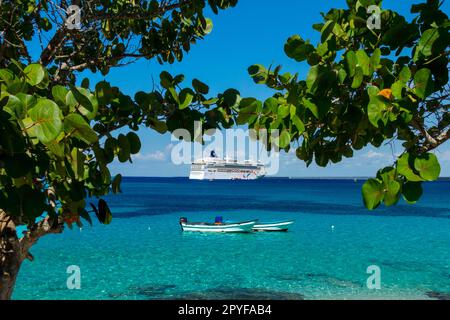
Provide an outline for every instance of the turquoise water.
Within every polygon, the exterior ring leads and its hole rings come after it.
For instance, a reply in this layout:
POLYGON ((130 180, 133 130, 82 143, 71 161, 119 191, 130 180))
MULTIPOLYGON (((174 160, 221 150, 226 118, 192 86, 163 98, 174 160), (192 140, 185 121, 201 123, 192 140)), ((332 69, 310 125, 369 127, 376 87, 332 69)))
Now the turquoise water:
POLYGON ((266 179, 255 181, 225 181, 205 182, 176 178, 127 178, 123 183, 123 194, 107 198, 114 215, 113 222, 107 226, 96 224, 81 230, 67 230, 61 235, 52 235, 42 238, 32 250, 35 262, 25 262, 20 273, 13 299, 174 299, 185 298, 220 299, 224 298, 325 299, 395 299, 423 299, 435 297, 448 297, 450 289, 450 182, 443 181, 427 184, 422 201, 415 205, 401 204, 395 207, 369 212, 362 207, 360 195, 361 182, 350 180, 306 180, 266 179), (296 223, 285 233, 225 234, 198 234, 181 232, 178 223, 179 216, 185 216, 192 220, 213 220, 216 214, 230 220, 254 219, 269 220, 295 219, 296 223), (78 265, 81 271, 81 289, 68 290, 66 268, 71 265, 78 265), (377 265, 381 271, 381 290, 368 289, 366 268, 371 265, 377 265))

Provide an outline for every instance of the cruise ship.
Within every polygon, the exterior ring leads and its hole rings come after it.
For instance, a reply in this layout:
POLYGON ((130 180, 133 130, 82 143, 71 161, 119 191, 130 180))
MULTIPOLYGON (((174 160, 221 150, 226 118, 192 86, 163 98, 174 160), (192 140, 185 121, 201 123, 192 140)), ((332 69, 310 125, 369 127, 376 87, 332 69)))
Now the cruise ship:
POLYGON ((213 150, 209 157, 202 158, 197 160, 192 163, 189 179, 198 180, 252 180, 264 177, 266 173, 264 165, 253 161, 247 160, 239 162, 228 158, 222 159, 218 158, 215 152, 213 150))

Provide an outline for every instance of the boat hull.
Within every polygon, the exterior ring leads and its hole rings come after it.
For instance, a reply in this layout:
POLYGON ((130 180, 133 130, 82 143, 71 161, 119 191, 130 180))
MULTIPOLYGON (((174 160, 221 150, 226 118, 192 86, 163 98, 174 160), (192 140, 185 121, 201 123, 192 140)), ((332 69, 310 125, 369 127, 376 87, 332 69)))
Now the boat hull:
POLYGON ((280 232, 283 231, 287 231, 290 226, 295 222, 293 221, 281 221, 283 222, 263 223, 259 223, 254 225, 252 229, 254 231, 260 232, 265 231, 263 232, 276 231, 280 232))
POLYGON ((248 221, 236 223, 214 224, 190 223, 181 223, 181 227, 183 231, 192 232, 216 233, 244 233, 251 232, 254 225, 256 224, 257 220, 251 220, 253 221, 248 221))

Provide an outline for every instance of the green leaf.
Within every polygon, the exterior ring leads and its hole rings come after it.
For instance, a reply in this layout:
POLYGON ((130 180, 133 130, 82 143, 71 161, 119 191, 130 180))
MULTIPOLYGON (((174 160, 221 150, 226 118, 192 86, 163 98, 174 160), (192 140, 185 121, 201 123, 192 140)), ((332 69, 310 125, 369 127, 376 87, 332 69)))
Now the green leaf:
POLYGON ((42 82, 45 78, 46 72, 43 66, 39 64, 30 64, 24 69, 25 77, 26 75, 26 80, 30 85, 35 86, 42 82))
POLYGON ((384 190, 383 185, 379 180, 373 179, 368 179, 364 184, 362 188, 362 194, 364 203, 367 209, 372 210, 378 207, 383 199, 384 197, 384 190))
POLYGON ((122 175, 121 174, 117 174, 114 178, 112 182, 112 192, 116 194, 122 192, 120 187, 122 179, 122 175))
POLYGON ((414 91, 417 96, 423 99, 424 99, 430 95, 433 91, 433 87, 434 87, 433 83, 431 70, 426 68, 424 68, 417 71, 414 77, 414 84, 415 86, 414 91))
POLYGON ((59 136, 58 138, 46 144, 46 146, 50 151, 52 153, 58 157, 63 159, 65 156, 65 144, 60 143, 60 141, 58 141, 59 136))
POLYGON ((432 28, 425 31, 422 35, 417 45, 414 57, 414 61, 418 61, 422 57, 428 57, 433 55, 433 51, 439 51, 440 48, 433 50, 433 48, 439 39, 441 37, 445 37, 445 33, 441 35, 441 32, 449 32, 447 31, 442 31, 438 28, 432 28))
POLYGON ((187 108, 192 103, 194 96, 195 93, 190 89, 189 88, 185 88, 180 91, 179 98, 180 103, 179 108, 181 110, 187 108))
POLYGON ((354 77, 355 76, 357 63, 358 63, 356 55, 354 51, 348 51, 346 55, 345 54, 345 59, 347 67, 348 70, 347 70, 350 77, 354 77))
POLYGON ((109 224, 112 220, 112 215, 110 210, 107 204, 103 199, 99 199, 98 205, 98 209, 96 208, 94 204, 90 203, 90 204, 100 223, 105 224, 109 224))
POLYGON ((411 78, 411 72, 409 67, 408 66, 404 66, 401 70, 399 74, 399 80, 405 83, 406 84, 411 78))
POLYGON ((368 118, 372 125, 378 128, 379 127, 379 123, 378 122, 383 119, 383 113, 386 109, 386 105, 382 99, 378 96, 371 96, 368 106, 368 118))
POLYGON ((400 183, 394 180, 390 180, 387 184, 386 186, 384 198, 384 204, 387 206, 391 206, 395 204, 399 201, 400 197, 400 191, 401 187, 400 183))
MULTIPOLYGON (((26 113, 32 108, 33 108, 37 101, 37 99, 32 95, 27 94, 23 93, 18 93, 16 96, 19 98, 22 103, 23 107, 24 113, 26 113)), ((25 117, 25 114, 22 116, 25 117)))
POLYGON ((253 98, 245 98, 241 100, 239 105, 240 109, 239 110, 239 114, 236 120, 237 124, 240 125, 248 123, 249 121, 258 117, 258 111, 261 107, 261 102, 253 98))
POLYGON ((286 104, 284 105, 279 105, 277 113, 278 117, 283 118, 285 118, 290 115, 290 105, 286 105, 286 104))
POLYGON ((274 98, 275 97, 270 97, 264 101, 264 114, 268 114, 270 112, 274 113, 277 112, 278 106, 278 99, 274 98))
POLYGON ((141 147, 141 143, 139 138, 137 134, 133 132, 129 132, 126 136, 129 142, 130 146, 130 153, 132 154, 136 154, 140 151, 141 147))
POLYGON ((405 84, 403 81, 399 80, 400 81, 397 81, 391 86, 392 94, 396 99, 402 99, 402 94, 404 87, 405 89, 405 84))
POLYGON ((204 83, 199 80, 195 79, 192 80, 192 85, 195 91, 202 94, 208 94, 209 92, 209 87, 204 83))
POLYGON ((325 167, 327 166, 330 159, 328 154, 325 150, 317 149, 315 151, 315 160, 316 164, 320 167, 325 167))
POLYGON ((92 225, 92 220, 88 212, 83 208, 78 208, 78 212, 77 210, 78 215, 88 222, 90 225, 91 227, 92 225))
POLYGON ((66 103, 69 107, 77 109, 80 113, 90 120, 94 119, 97 113, 98 109, 98 103, 96 98, 86 89, 81 87, 77 88, 72 86, 70 92, 69 90, 66 96, 66 103))
POLYGON ((422 178, 427 181, 433 181, 437 180, 440 174, 441 168, 439 162, 437 158, 434 154, 430 153, 426 153, 415 158, 414 161, 414 167, 419 173, 422 178))
POLYGON ((419 181, 423 181, 423 179, 412 170, 411 167, 410 163, 411 161, 413 165, 414 163, 415 162, 410 160, 410 155, 409 153, 405 153, 398 159, 397 164, 397 170, 398 174, 402 175, 409 181, 417 182, 419 181))
POLYGON ((160 121, 156 119, 153 119, 150 124, 151 129, 152 128, 159 133, 163 134, 167 132, 168 129, 166 124, 164 121, 160 121))
POLYGON ((57 86, 52 87, 52 95, 55 101, 56 102, 61 105, 65 105, 66 103, 66 98, 68 90, 68 89, 60 85, 55 85, 57 86))
POLYGON ((205 20, 205 25, 202 25, 202 30, 205 35, 209 34, 212 30, 213 28, 213 24, 211 19, 207 18, 205 20))
POLYGON ((283 129, 279 137, 279 147, 282 149, 286 148, 290 143, 290 135, 288 131, 283 129))
POLYGON ((29 115, 32 120, 35 124, 31 128, 38 139, 44 144, 48 143, 57 138, 63 128, 61 116, 61 112, 58 106, 53 101, 43 98, 39 99, 35 106, 29 111, 29 115))
POLYGON ((422 183, 420 182, 407 182, 403 185, 402 189, 402 193, 405 200, 409 203, 414 203, 418 201, 422 195, 423 194, 422 183))
POLYGON ((326 22, 321 31, 321 42, 324 43, 329 39, 336 24, 334 21, 330 20, 326 22))
POLYGON ((315 51, 314 46, 309 43, 305 42, 299 35, 294 35, 289 38, 284 46, 284 50, 287 56, 290 58, 294 59, 299 62, 306 60, 311 53, 315 51))
POLYGON ((84 89, 89 89, 89 80, 88 78, 84 78, 81 83, 81 87, 86 88, 84 89))
POLYGON ((180 100, 177 92, 174 86, 171 86, 167 89, 168 91, 171 95, 175 101, 176 102, 180 105, 180 100))
POLYGON ((249 67, 248 70, 249 75, 252 77, 253 81, 257 84, 264 84, 267 79, 267 71, 265 67, 259 64, 257 64, 249 67))
POLYGON ((301 135, 305 130, 305 126, 303 122, 301 120, 297 115, 294 115, 292 119, 292 121, 295 126, 301 135))
POLYGON ((66 133, 70 134, 79 139, 90 145, 98 141, 98 137, 96 133, 84 119, 81 115, 73 113, 64 118, 64 129, 66 133))
POLYGON ((371 75, 379 68, 380 64, 381 55, 381 51, 378 47, 377 49, 375 49, 370 59, 369 75, 371 75))
POLYGON ((22 102, 17 96, 13 95, 9 95, 7 104, 3 107, 3 110, 7 112, 11 115, 13 119, 22 119, 24 118, 26 114, 26 110, 22 102))
POLYGON ((368 85, 367 91, 368 89, 368 94, 370 98, 374 97, 378 95, 380 91, 378 87, 371 85, 369 87, 368 85))
POLYGON ((305 98, 303 99, 303 103, 308 110, 310 110, 313 115, 318 119, 320 119, 319 110, 318 106, 316 104, 309 100, 305 98))
POLYGON ((101 223, 107 225, 111 223, 112 219, 112 215, 108 205, 107 204, 103 199, 99 199, 98 206, 98 218, 101 223))
POLYGON ((70 156, 70 163, 72 170, 74 174, 74 178, 80 181, 84 179, 84 164, 86 157, 78 148, 74 148, 71 153, 70 156))
POLYGON ((217 103, 219 99, 217 98, 210 98, 212 99, 205 100, 201 102, 203 105, 208 106, 212 105, 217 103))
POLYGON ((109 82, 105 81, 101 81, 96 84, 95 91, 96 96, 98 101, 101 105, 105 105, 109 103, 110 103, 113 94, 112 93, 112 89, 109 82))
POLYGON ((358 89, 361 85, 363 81, 364 76, 364 72, 362 68, 360 66, 356 67, 356 68, 353 80, 351 87, 354 89, 358 89))
POLYGON ((130 158, 130 149, 131 149, 129 141, 125 135, 121 134, 119 134, 118 139, 118 145, 120 149, 119 151, 118 158, 121 163, 128 161, 130 158))
POLYGON ((9 84, 15 77, 14 73, 11 70, 7 69, 0 69, 0 80, 4 81, 7 84, 9 84))
POLYGON ((316 65, 311 67, 308 73, 306 80, 307 87, 311 93, 315 93, 317 91, 318 87, 319 80, 321 69, 319 65, 316 65))
POLYGON ((173 78, 170 74, 170 73, 164 71, 160 73, 160 82, 162 87, 166 89, 167 89, 172 86, 173 78))
POLYGON ((358 50, 356 53, 357 60, 358 62, 358 66, 362 69, 363 75, 367 76, 371 75, 370 60, 368 56, 364 50, 358 50))
POLYGON ((345 81, 347 77, 347 72, 343 68, 339 70, 338 75, 339 80, 340 84, 343 84, 345 81))
POLYGON ((223 94, 224 101, 225 105, 231 108, 237 106, 240 102, 241 101, 240 92, 234 89, 227 89, 223 94))

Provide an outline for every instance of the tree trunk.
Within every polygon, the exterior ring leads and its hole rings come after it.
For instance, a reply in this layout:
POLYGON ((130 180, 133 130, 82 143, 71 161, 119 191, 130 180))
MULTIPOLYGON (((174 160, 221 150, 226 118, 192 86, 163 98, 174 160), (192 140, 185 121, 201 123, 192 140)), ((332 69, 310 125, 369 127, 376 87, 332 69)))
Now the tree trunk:
POLYGON ((0 300, 6 300, 11 298, 19 270, 23 260, 21 256, 20 242, 17 236, 15 223, 13 221, 4 211, 0 209, 0 300))
POLYGON ((33 260, 33 256, 29 253, 29 249, 36 243, 39 238, 47 234, 61 233, 63 230, 63 224, 62 220, 57 218, 53 220, 47 217, 29 227, 27 231, 22 238, 18 238, 16 230, 16 224, 10 215, 0 208, 0 300, 4 300, 11 299, 14 287, 22 262, 26 259, 33 260))

